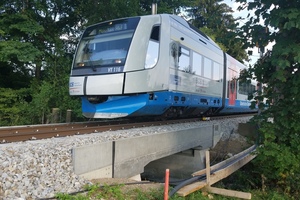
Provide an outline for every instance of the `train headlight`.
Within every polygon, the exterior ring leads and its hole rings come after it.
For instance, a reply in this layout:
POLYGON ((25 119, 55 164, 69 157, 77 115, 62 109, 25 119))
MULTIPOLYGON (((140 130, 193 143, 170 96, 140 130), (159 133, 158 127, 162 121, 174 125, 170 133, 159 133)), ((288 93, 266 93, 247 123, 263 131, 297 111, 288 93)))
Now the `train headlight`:
POLYGON ((77 67, 84 67, 86 65, 82 62, 78 63, 77 62, 77 67))
POLYGON ((122 60, 120 59, 116 59, 115 62, 116 63, 120 64, 121 62, 122 64, 122 60))

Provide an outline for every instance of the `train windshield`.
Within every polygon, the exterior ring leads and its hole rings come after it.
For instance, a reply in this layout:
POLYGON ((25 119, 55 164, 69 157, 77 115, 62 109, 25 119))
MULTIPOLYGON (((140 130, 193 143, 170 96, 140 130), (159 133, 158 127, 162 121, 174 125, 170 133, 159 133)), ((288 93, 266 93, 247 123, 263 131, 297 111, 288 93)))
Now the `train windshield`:
POLYGON ((134 18, 124 19, 120 20, 107 22, 95 25, 88 28, 85 31, 78 46, 74 64, 74 69, 89 67, 95 69, 99 67, 112 66, 120 66, 124 65, 129 47, 135 30, 139 21, 138 17, 134 18))

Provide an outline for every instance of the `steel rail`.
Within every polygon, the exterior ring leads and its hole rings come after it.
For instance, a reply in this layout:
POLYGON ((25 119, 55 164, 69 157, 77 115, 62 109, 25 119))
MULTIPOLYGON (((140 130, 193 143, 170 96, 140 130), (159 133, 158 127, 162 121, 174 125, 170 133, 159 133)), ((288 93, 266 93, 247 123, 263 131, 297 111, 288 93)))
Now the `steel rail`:
MULTIPOLYGON (((153 121, 133 122, 133 120, 125 120, 103 121, 84 122, 74 123, 61 123, 57 124, 37 125, 18 126, 4 127, 0 127, 0 143, 6 143, 23 141, 30 140, 43 139, 55 137, 62 137, 75 135, 95 133, 107 131, 112 131, 126 129, 142 127, 156 126, 163 125, 175 124, 200 121, 203 119, 201 118, 190 118, 188 119, 176 119, 161 121, 153 121)), ((204 118, 204 120, 213 120, 226 118, 241 117, 241 115, 231 115, 229 116, 217 116, 208 118, 204 118)))
POLYGON ((100 122, 78 123, 80 124, 75 123, 69 124, 70 123, 62 124, 38 125, 26 126, 10 127, 6 127, 0 128, 0 143, 5 143, 23 141, 30 140, 43 139, 55 137, 62 137, 83 134, 87 134, 108 131, 112 131, 126 129, 142 127, 162 125, 195 121, 195 119, 190 119, 186 120, 177 120, 159 121, 137 122, 139 123, 125 122, 112 122, 108 123, 106 122, 102 123, 100 122))

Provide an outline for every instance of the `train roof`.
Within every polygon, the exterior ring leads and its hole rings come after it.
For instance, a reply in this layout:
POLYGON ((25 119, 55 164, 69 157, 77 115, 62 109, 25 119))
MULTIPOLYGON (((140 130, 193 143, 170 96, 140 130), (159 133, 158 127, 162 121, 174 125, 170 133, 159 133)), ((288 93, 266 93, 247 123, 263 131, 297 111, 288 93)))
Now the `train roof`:
POLYGON ((165 14, 161 14, 164 15, 169 15, 170 18, 172 18, 182 25, 184 26, 193 32, 195 32, 195 33, 200 35, 205 39, 206 39, 207 42, 216 47, 219 49, 221 49, 218 44, 215 43, 209 36, 204 33, 199 29, 190 23, 188 22, 182 17, 175 15, 165 14))

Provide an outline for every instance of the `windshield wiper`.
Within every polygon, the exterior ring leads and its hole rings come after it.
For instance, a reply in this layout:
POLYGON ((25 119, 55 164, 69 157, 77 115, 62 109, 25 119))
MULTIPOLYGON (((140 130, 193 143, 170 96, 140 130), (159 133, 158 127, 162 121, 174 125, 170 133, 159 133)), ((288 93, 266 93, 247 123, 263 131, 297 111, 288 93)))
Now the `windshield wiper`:
MULTIPOLYGON (((96 66, 92 64, 91 63, 91 67, 94 72, 98 71, 97 70, 96 66)), ((91 60, 90 62, 92 62, 91 60)))
MULTIPOLYGON (((89 58, 90 56, 88 55, 92 53, 92 51, 89 47, 89 44, 91 40, 87 40, 89 41, 86 41, 85 47, 83 49, 84 54, 87 54, 88 56, 89 58)), ((95 73, 97 71, 96 67, 93 63, 93 60, 92 62, 90 58, 88 60, 88 64, 92 69, 95 73)))

